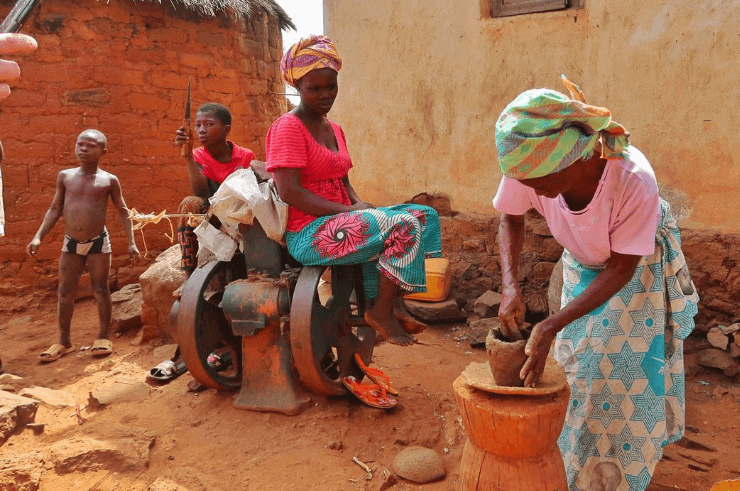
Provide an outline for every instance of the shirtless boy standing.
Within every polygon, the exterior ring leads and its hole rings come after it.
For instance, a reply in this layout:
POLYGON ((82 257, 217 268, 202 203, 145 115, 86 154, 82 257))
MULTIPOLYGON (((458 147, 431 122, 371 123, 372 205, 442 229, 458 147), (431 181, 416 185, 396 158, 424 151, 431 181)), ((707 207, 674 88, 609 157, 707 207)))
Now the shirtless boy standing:
POLYGON ((34 238, 27 247, 28 254, 35 255, 42 239, 50 232, 60 217, 64 216, 65 235, 59 267, 58 305, 59 341, 38 356, 41 362, 52 362, 74 350, 70 337, 71 322, 74 308, 74 299, 80 278, 86 265, 90 274, 92 290, 98 306, 100 330, 90 352, 95 356, 104 356, 112 353, 112 342, 107 338, 111 315, 111 301, 108 281, 111 262, 111 245, 105 225, 107 205, 109 196, 117 211, 129 244, 128 253, 133 261, 140 256, 135 244, 132 225, 117 177, 98 168, 99 159, 107 153, 107 140, 104 134, 98 130, 88 129, 79 134, 74 150, 81 167, 61 171, 58 175, 56 193, 40 227, 34 238))

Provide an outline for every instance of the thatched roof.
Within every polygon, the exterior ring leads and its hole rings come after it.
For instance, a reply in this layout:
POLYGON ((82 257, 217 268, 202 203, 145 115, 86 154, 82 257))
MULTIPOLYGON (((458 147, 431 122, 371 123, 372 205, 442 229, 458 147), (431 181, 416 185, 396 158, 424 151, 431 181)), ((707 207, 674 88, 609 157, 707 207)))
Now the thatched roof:
MULTIPOLYGON (((214 16, 220 11, 229 10, 233 10, 237 15, 249 17, 254 9, 264 8, 269 14, 275 17, 279 20, 280 26, 283 30, 290 28, 295 30, 296 28, 292 20, 283 9, 279 6, 275 0, 167 0, 175 7, 181 5, 191 10, 207 16, 214 16)), ((162 4, 162 0, 139 0, 142 1, 156 1, 162 4)))

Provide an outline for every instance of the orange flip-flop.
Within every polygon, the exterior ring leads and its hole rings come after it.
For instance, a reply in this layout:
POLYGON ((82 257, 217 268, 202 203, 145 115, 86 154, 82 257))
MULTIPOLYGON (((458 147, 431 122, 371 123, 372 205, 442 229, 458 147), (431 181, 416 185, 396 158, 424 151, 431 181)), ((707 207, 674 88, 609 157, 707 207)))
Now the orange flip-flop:
POLYGON ((387 393, 397 397, 399 394, 398 390, 392 387, 389 376, 380 370, 366 366, 360 357, 359 353, 355 353, 354 358, 355 361, 359 367, 368 378, 376 384, 383 388, 387 393))
POLYGON ((390 409, 396 407, 398 403, 397 399, 389 397, 384 389, 378 385, 374 385, 362 384, 356 380, 354 376, 345 376, 342 380, 345 387, 363 403, 371 407, 383 409, 390 409))

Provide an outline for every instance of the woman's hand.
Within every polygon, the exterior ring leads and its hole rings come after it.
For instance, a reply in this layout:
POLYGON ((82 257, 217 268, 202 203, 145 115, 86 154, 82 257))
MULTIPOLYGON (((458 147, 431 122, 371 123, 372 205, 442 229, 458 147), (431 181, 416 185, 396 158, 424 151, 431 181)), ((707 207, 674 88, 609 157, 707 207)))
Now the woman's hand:
POLYGON ((349 206, 351 211, 359 211, 367 209, 372 209, 375 207, 374 206, 370 204, 363 201, 359 201, 349 206))
POLYGON ((508 340, 513 341, 524 339, 521 333, 524 323, 524 318, 526 310, 526 305, 523 297, 518 287, 505 287, 502 291, 502 299, 499 310, 498 316, 501 321, 501 329, 502 333, 508 340))
POLYGON ((520 371, 520 376, 524 381, 524 387, 535 387, 539 382, 544 372, 551 345, 558 331, 552 324, 549 318, 535 325, 525 348, 525 354, 529 357, 520 371))

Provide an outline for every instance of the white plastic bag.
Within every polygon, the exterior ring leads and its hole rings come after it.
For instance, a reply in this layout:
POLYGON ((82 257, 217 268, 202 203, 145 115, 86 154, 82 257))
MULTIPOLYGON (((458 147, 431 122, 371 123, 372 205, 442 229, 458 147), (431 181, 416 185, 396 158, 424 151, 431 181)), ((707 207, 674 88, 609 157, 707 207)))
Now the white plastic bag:
POLYGON ((288 213, 288 205, 281 201, 279 197, 273 181, 258 183, 254 172, 250 168, 237 170, 226 178, 217 191, 210 199, 210 212, 220 219, 223 225, 232 230, 236 230, 239 223, 252 225, 255 217, 258 221, 268 237, 284 245, 284 235, 287 223, 288 213))
POLYGON ((204 248, 212 252, 219 261, 230 261, 236 251, 239 243, 226 233, 218 229, 209 223, 208 220, 204 220, 194 229, 194 233, 197 235, 198 239, 199 248, 204 248))

